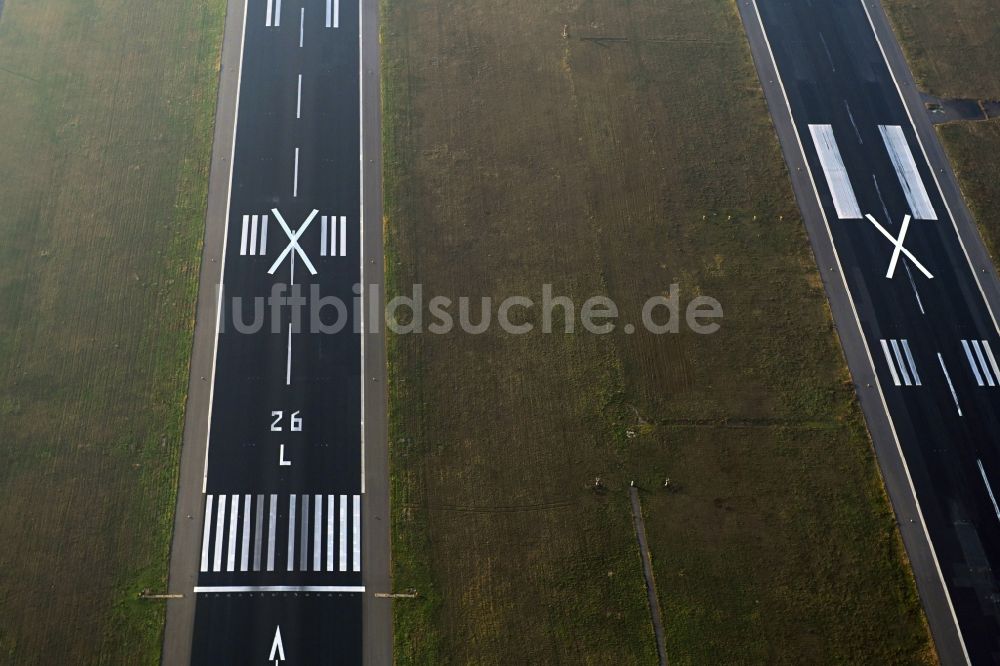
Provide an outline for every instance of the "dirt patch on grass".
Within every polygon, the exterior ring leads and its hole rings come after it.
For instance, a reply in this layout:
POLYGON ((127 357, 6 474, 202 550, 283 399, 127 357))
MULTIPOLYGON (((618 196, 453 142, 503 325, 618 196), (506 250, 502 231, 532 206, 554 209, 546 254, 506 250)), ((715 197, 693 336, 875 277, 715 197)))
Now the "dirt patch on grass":
POLYGON ((426 294, 535 297, 545 282, 579 304, 596 293, 613 297, 625 322, 636 323, 643 300, 679 283, 684 298, 711 294, 725 307, 723 330, 713 335, 635 333, 511 336, 501 332, 390 337, 394 585, 420 590, 420 599, 396 604, 396 653, 399 663, 656 663, 656 651, 629 509, 628 483, 640 485, 671 663, 923 662, 933 660, 922 615, 830 320, 824 296, 734 5, 730 1, 530 2, 384 0, 386 200, 389 290, 405 294, 418 281, 426 294))

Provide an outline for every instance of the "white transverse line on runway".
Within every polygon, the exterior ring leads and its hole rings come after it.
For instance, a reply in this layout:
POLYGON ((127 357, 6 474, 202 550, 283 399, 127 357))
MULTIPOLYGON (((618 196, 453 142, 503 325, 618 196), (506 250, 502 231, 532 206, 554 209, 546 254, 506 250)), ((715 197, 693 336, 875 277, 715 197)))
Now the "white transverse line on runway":
POLYGON ((944 363, 942 355, 939 353, 937 354, 940 365, 943 371, 956 406, 958 415, 963 416, 959 403, 956 392, 949 374, 944 363))
POLYGON ((861 219, 862 215, 852 186, 834 136, 832 126, 828 125, 815 125, 809 124, 809 128, 839 219, 861 219))
POLYGON ((266 592, 286 592, 290 593, 303 592, 355 593, 365 593, 365 586, 282 586, 194 586, 194 593, 243 593, 266 592))
POLYGON ((933 220, 938 219, 921 179, 913 156, 908 146, 905 135, 901 127, 897 125, 880 125, 879 129, 914 219, 933 220))
POLYGON ((994 508, 998 520, 1000 520, 1000 507, 998 504, 990 484, 988 480, 982 463, 980 459, 977 459, 977 464, 988 493, 994 508))

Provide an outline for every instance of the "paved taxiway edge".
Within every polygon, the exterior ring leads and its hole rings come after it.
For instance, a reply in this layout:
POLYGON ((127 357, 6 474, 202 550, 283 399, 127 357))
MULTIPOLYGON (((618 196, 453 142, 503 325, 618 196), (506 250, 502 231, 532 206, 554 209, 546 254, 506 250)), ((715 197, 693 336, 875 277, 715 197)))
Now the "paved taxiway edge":
MULTIPOLYGON (((738 0, 737 4, 763 91, 790 175, 795 196, 803 218, 839 336, 868 428, 886 487, 940 659, 942 664, 964 664, 968 663, 955 618, 892 424, 879 388, 879 383, 848 290, 825 218, 821 209, 759 18, 756 7, 752 0, 738 0)), ((937 145, 936 138, 924 136, 919 119, 916 124, 922 143, 937 145)), ((943 155, 938 147, 938 155, 929 154, 932 167, 938 172, 943 155)), ((884 45, 893 35, 877 34, 884 45)), ((903 96, 913 117, 912 99, 903 96)), ((899 64, 890 62, 895 75, 899 64)), ((952 193, 946 192, 950 206, 952 193)))
POLYGON ((194 590, 197 580, 204 509, 202 487, 207 443, 212 367, 215 354, 218 296, 216 286, 220 284, 231 172, 231 159, 235 137, 236 109, 246 6, 245 0, 228 0, 220 64, 218 95, 206 214, 206 221, 186 407, 173 535, 170 555, 168 592, 182 597, 168 600, 161 663, 168 666, 189 664, 191 659, 196 601, 194 590))

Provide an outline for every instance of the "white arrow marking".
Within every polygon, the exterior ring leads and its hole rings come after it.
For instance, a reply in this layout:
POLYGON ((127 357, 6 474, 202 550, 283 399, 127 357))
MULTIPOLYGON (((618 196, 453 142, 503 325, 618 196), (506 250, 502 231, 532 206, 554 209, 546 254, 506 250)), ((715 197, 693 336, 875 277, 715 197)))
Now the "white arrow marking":
POLYGON ((930 279, 934 277, 916 258, 903 244, 907 233, 910 221, 910 215, 904 216, 899 237, 895 237, 888 231, 878 223, 876 219, 871 215, 867 213, 866 217, 894 246, 894 250, 886 277, 891 279, 893 277, 900 253, 905 254, 925 276, 930 279))
POLYGON ((277 626, 275 635, 272 644, 268 661, 274 661, 276 665, 280 661, 284 661, 285 657, 280 630, 280 626, 277 626))
POLYGON ((280 225, 289 239, 289 243, 278 257, 269 270, 268 273, 273 275, 278 267, 293 250, 299 255, 312 275, 316 275, 317 272, 304 251, 299 244, 298 240, 304 233, 318 213, 318 210, 313 210, 302 225, 296 232, 292 232, 277 209, 272 209, 272 213, 274 214, 280 225))
POLYGON ((285 459, 284 453, 285 449, 284 444, 281 443, 279 453, 279 466, 291 466, 291 461, 285 459))

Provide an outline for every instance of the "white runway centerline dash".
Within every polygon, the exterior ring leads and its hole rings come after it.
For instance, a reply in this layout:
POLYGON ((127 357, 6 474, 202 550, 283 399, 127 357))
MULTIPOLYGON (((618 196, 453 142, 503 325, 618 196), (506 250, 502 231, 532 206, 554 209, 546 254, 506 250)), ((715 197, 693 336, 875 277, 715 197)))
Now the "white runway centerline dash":
POLYGON ((293 188, 293 197, 297 197, 298 180, 299 162, 299 149, 297 146, 295 149, 294 165, 293 188))
POLYGON ((298 74, 298 78, 297 95, 297 99, 296 118, 299 119, 301 118, 301 107, 302 85, 302 74, 298 74))

